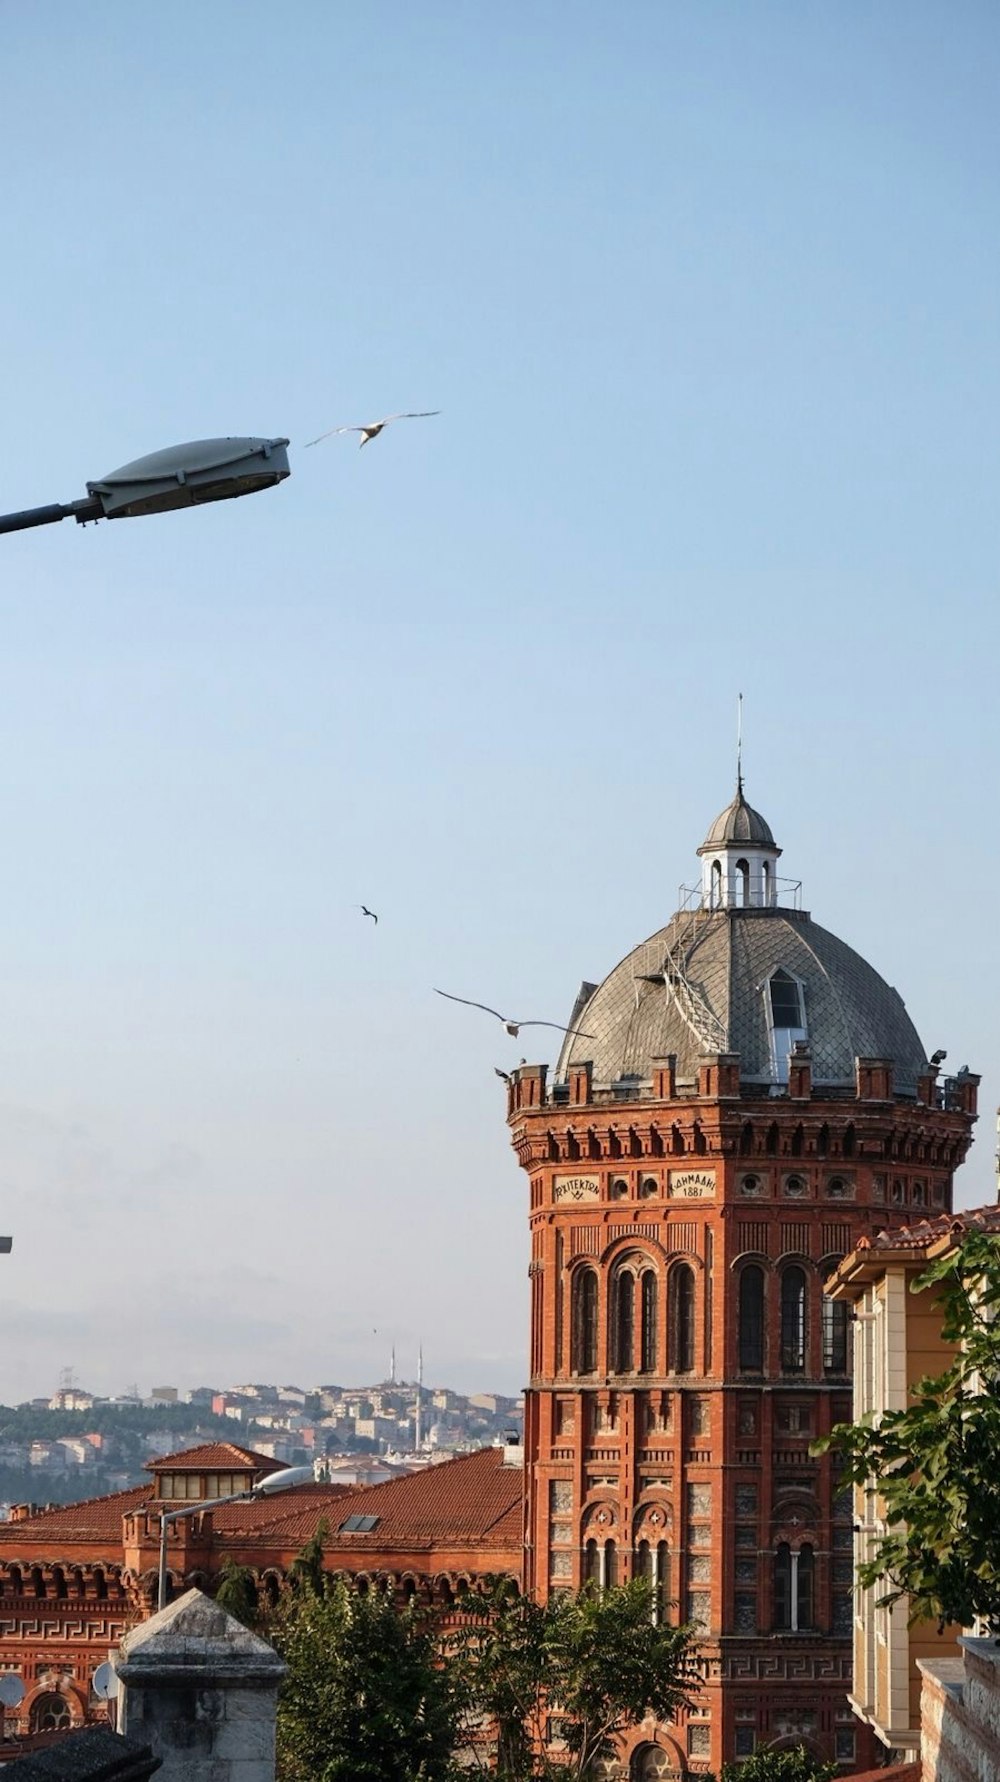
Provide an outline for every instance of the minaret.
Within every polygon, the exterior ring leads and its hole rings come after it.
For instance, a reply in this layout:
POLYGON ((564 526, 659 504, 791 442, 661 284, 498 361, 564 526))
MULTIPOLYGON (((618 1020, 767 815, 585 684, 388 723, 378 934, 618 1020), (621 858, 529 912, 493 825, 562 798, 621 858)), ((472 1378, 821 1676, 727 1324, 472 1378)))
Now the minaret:
POLYGON ((419 1453, 421 1449, 422 1435, 422 1384, 423 1372, 422 1343, 418 1349, 417 1385, 415 1405, 414 1438, 414 1452, 419 1453))
POLYGON ((390 1370, 389 1383, 394 1386, 396 1383, 396 1368, 395 1345, 393 1344, 391 1349, 390 1362, 390 1370))

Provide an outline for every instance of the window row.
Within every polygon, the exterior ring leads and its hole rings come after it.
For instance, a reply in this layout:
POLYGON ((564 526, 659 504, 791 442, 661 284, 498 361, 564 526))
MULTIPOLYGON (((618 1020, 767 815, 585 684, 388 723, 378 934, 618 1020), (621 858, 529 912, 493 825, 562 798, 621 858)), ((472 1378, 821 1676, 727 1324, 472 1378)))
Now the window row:
MULTIPOLYGON (((610 1277, 607 1328, 607 1371, 612 1374, 654 1374, 660 1371, 659 1274, 645 1257, 628 1257, 616 1266, 610 1277)), ((695 1364, 695 1285, 693 1268, 680 1262, 670 1270, 667 1283, 667 1353, 663 1361, 663 1371, 683 1373, 692 1372, 695 1364)), ((600 1283, 597 1271, 588 1265, 578 1269, 572 1278, 570 1368, 574 1374, 585 1375, 599 1372, 599 1311, 600 1283)))
MULTIPOLYGON (((782 1271, 778 1281, 779 1313, 779 1367, 784 1374, 805 1373, 808 1361, 808 1282, 806 1271, 798 1265, 790 1265, 782 1271)), ((758 1264, 746 1264, 740 1272, 738 1310, 738 1364, 742 1371, 763 1372, 766 1364, 766 1284, 764 1271, 758 1264)), ((822 1366, 826 1372, 846 1372, 848 1363, 848 1309, 846 1303, 824 1298, 822 1302, 822 1366)))
MULTIPOLYGON (((771 1631, 779 1633, 817 1632, 816 1568, 814 1548, 808 1542, 796 1548, 782 1541, 770 1556, 772 1599, 771 1631)), ((671 1604, 671 1560, 667 1543, 642 1541, 637 1544, 633 1558, 633 1576, 645 1579, 651 1586, 654 1620, 665 1619, 671 1604)), ((618 1544, 613 1540, 588 1539, 583 1549, 583 1581, 600 1590, 610 1589, 620 1581, 618 1544)), ((707 1558, 687 1557, 687 1588, 684 1619, 708 1631, 710 1598, 705 1588, 709 1578, 696 1569, 708 1565, 707 1558)), ((737 1632, 758 1633, 757 1590, 735 1590, 734 1625, 737 1632)), ((850 1589, 833 1589, 831 1600, 833 1635, 844 1636, 851 1632, 853 1598, 850 1589)), ((756 1560, 751 1561, 756 1576, 756 1560)))

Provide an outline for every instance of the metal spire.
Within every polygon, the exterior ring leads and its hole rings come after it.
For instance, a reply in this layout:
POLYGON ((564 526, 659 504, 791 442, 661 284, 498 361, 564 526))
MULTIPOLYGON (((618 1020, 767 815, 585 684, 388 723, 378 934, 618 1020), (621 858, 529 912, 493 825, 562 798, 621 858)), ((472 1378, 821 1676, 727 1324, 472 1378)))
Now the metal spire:
POLYGON ((738 722, 737 745, 737 797, 743 797, 742 758, 743 696, 741 691, 738 695, 738 722))

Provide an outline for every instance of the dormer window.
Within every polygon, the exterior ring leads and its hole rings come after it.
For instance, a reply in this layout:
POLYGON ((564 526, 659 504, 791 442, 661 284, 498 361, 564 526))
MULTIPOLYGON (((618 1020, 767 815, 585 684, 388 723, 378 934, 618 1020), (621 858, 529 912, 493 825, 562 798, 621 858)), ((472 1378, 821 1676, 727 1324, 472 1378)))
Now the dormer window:
POLYGON ((800 987, 796 980, 780 969, 772 976, 769 987, 773 1028, 803 1028, 800 987))
POLYGON ((764 987, 766 1008, 771 1032, 774 1077, 779 1084, 788 1084, 789 1056, 796 1043, 807 1040, 807 1033, 802 983, 788 972, 780 968, 771 975, 764 987))

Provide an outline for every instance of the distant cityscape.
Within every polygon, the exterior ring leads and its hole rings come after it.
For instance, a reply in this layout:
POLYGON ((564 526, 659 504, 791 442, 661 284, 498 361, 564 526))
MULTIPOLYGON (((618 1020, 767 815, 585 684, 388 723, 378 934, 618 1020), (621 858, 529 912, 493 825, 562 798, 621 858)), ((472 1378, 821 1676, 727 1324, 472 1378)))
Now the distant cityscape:
POLYGON ((169 1385, 155 1387, 144 1397, 135 1389, 108 1399, 91 1394, 65 1374, 54 1394, 0 1409, 0 1521, 16 1503, 63 1503, 125 1489, 148 1480, 145 1464, 151 1457, 220 1438, 234 1440, 287 1465, 312 1464, 318 1479, 368 1485, 491 1443, 521 1441, 523 1400, 491 1392, 462 1394, 448 1387, 395 1379, 394 1366, 389 1379, 356 1388, 330 1383, 311 1388, 255 1382, 228 1387, 204 1386, 185 1391, 169 1385))

